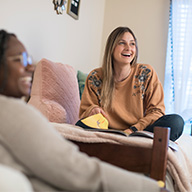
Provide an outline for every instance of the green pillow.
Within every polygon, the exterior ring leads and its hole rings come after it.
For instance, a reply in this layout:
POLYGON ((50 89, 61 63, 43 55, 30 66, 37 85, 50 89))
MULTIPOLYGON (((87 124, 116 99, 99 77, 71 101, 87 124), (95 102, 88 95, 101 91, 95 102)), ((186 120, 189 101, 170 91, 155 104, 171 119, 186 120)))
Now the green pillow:
POLYGON ((87 78, 88 74, 82 72, 78 70, 77 72, 77 76, 79 88, 80 98, 81 99, 82 94, 84 90, 86 78, 87 78))

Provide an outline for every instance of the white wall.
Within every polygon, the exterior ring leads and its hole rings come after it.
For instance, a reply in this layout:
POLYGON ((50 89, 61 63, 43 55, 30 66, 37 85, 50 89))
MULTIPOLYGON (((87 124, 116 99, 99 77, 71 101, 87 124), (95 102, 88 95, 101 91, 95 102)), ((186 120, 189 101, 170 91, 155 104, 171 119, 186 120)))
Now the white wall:
POLYGON ((85 72, 88 72, 99 65, 100 65, 100 57, 101 52, 100 49, 102 40, 103 20, 104 16, 105 0, 81 0, 79 15, 79 20, 75 20, 65 12, 63 15, 57 15, 54 10, 54 6, 51 0, 0 0, 0 29, 5 29, 10 32, 14 32, 27 48, 28 52, 32 55, 35 62, 39 61, 42 58, 46 58, 55 61, 70 64, 78 70, 79 69, 85 72))
POLYGON ((106 0, 105 16, 104 21, 102 49, 110 32, 115 28, 119 26, 127 26, 131 28, 137 37, 139 49, 139 57, 138 61, 142 63, 146 63, 152 65, 158 73, 159 78, 163 85, 164 79, 164 74, 166 57, 167 35, 168 31, 169 11, 169 0, 110 0, 106 0))
POLYGON ((107 36, 115 28, 120 25, 130 27, 134 32, 138 40, 139 50, 139 62, 151 64, 156 70, 162 83, 164 82, 164 75, 168 27, 169 9, 169 0, 81 0, 79 20, 75 20, 67 14, 57 15, 53 8, 52 0, 0 0, 0 28, 6 29, 17 34, 18 38, 24 43, 27 48, 29 53, 33 56, 35 62, 39 61, 42 58, 46 58, 51 60, 69 64, 75 68, 83 71, 88 72, 94 68, 100 66, 102 61, 103 51, 107 36))

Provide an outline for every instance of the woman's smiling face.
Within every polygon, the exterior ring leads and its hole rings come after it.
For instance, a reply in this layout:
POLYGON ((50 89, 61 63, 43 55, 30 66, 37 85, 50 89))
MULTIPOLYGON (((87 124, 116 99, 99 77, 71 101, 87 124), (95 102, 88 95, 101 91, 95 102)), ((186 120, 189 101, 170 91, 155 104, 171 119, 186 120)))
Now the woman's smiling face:
MULTIPOLYGON (((8 41, 8 45, 5 51, 5 55, 6 59, 5 61, 7 66, 7 79, 5 88, 2 94, 13 97, 20 98, 23 96, 28 96, 30 92, 31 87, 32 75, 34 71, 34 66, 28 64, 28 60, 26 63, 26 59, 28 58, 26 49, 23 45, 16 37, 13 36, 12 35, 8 41), (25 64, 26 66, 23 65, 25 64)), ((6 73, 5 69, 2 69, 1 73, 1 77, 4 77, 3 73, 6 73)), ((1 82, 3 80, 1 79, 0 79, 1 82)))
POLYGON ((127 32, 125 32, 120 39, 117 44, 114 50, 113 55, 113 62, 114 66, 116 63, 117 65, 122 64, 130 64, 131 62, 134 58, 136 54, 136 43, 134 39, 134 38, 131 33, 127 32))

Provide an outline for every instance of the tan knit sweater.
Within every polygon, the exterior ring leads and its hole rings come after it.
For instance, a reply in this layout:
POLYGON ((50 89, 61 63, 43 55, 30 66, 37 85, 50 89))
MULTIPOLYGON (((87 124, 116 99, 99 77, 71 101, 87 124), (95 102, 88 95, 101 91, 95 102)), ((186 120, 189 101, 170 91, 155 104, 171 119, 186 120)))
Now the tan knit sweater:
MULTIPOLYGON (((115 83, 115 92, 114 98, 112 102, 112 110, 108 111, 104 111, 107 113, 110 127, 115 129, 124 130, 131 126, 135 126, 138 130, 142 130, 155 121, 164 114, 165 109, 164 102, 164 95, 162 86, 155 71, 150 65, 144 64, 137 64, 132 66, 130 76, 129 74, 128 78, 121 82, 115 83)), ((98 68, 92 71, 91 71, 87 78, 84 91, 82 97, 80 108, 80 118, 87 117, 91 110, 95 107, 100 106, 100 95, 102 87, 102 68, 98 68)))

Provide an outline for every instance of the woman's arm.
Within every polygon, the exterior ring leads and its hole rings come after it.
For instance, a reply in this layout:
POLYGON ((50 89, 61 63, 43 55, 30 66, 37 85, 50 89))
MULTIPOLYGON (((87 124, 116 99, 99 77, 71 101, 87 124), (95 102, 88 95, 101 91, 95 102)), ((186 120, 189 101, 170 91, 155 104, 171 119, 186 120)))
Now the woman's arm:
POLYGON ((149 79, 149 80, 145 86, 145 92, 143 100, 143 110, 144 108, 143 114, 144 112, 143 118, 142 118, 135 124, 131 126, 133 126, 137 128, 138 130, 142 130, 146 128, 147 126, 152 124, 153 123, 158 119, 165 114, 164 95, 163 88, 161 82, 160 82, 156 73, 152 67, 151 68, 151 75, 149 79))
POLYGON ((23 166, 31 176, 41 180, 57 188, 57 189, 75 191, 140 191, 159 192, 160 189, 156 181, 144 176, 127 171, 118 168, 102 162, 95 158, 90 158, 85 154, 80 152, 76 146, 62 137, 41 114, 33 108, 28 106, 20 101, 8 100, 2 100, 0 99, 1 107, 0 116, 2 119, 0 122, 0 141, 2 142, 19 166, 23 166))
POLYGON ((93 70, 88 76, 85 83, 85 87, 82 95, 80 107, 80 112, 79 114, 80 118, 84 118, 94 114, 101 113, 105 116, 105 114, 103 110, 100 105, 100 94, 102 81, 96 70, 93 70))

